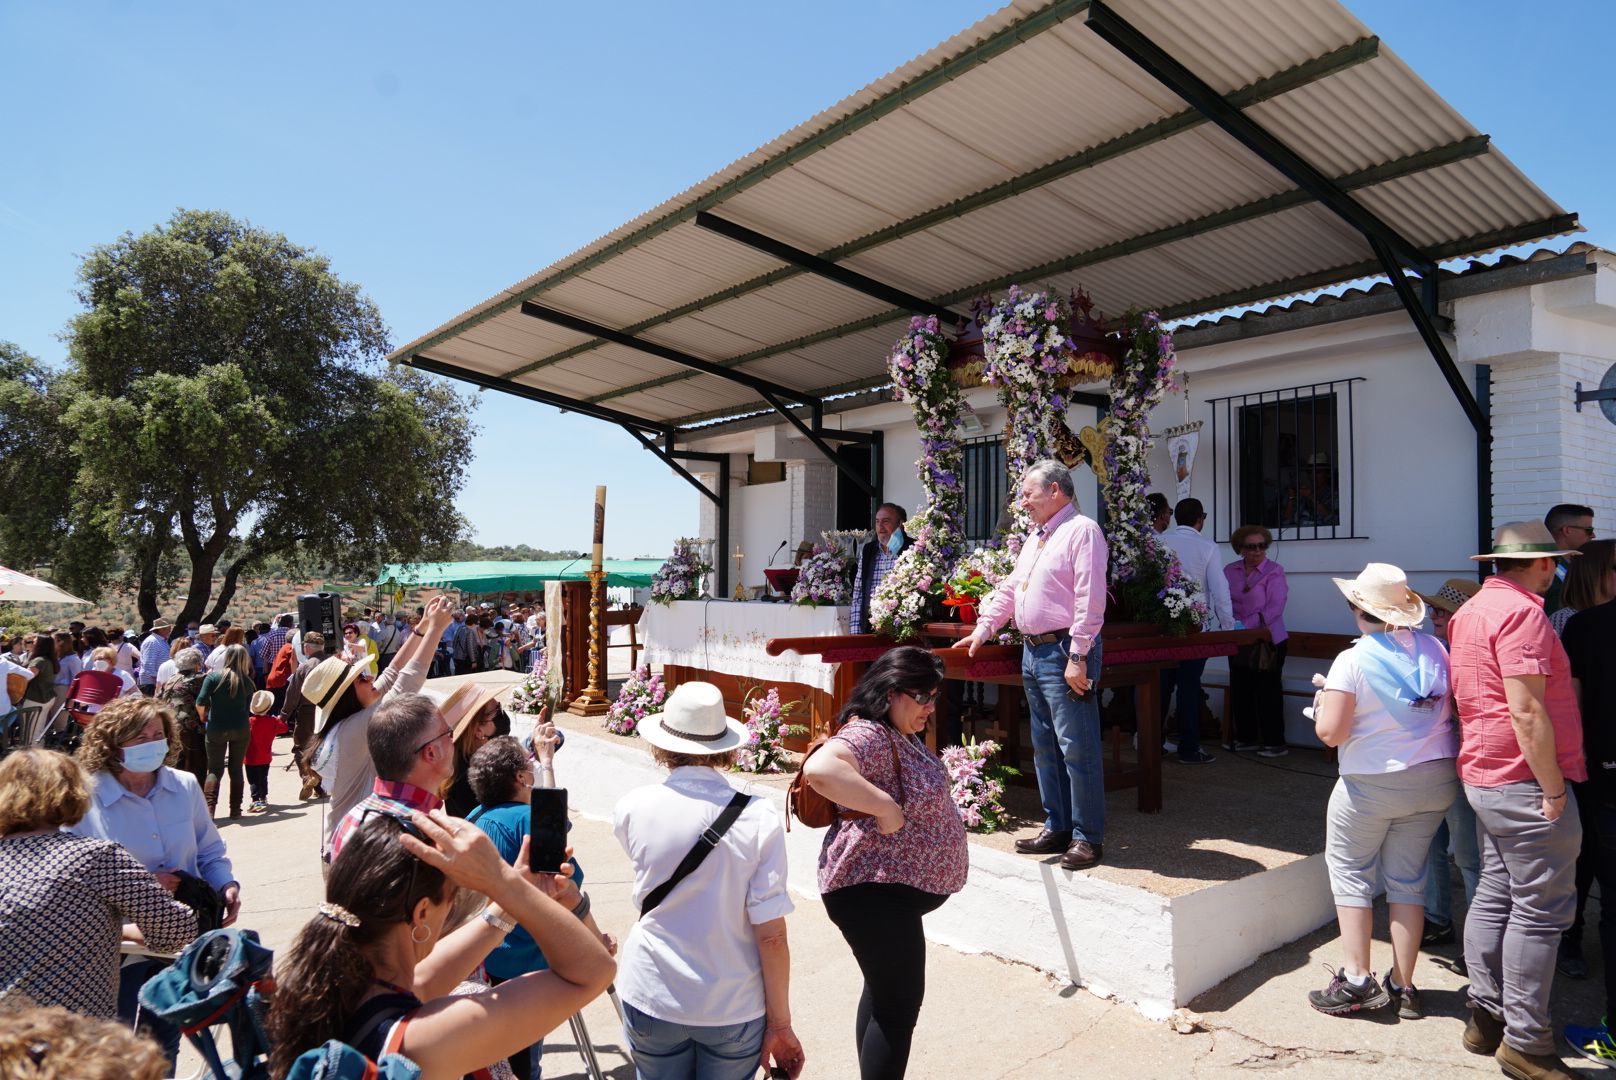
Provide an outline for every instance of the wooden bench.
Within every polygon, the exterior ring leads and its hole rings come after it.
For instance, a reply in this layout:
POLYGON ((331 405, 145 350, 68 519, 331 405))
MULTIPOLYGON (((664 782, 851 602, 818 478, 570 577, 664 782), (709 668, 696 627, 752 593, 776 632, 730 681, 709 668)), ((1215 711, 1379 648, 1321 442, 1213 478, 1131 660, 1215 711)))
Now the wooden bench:
MULTIPOLYGON (((1287 640, 1287 659, 1332 660, 1356 640, 1356 635, 1300 631, 1290 631, 1287 640)), ((1233 743, 1231 695, 1228 681, 1203 680, 1202 690, 1218 689, 1223 692, 1220 726, 1222 742, 1227 746, 1233 743)), ((1282 695, 1289 697, 1304 698, 1311 701, 1315 691, 1312 687, 1298 689, 1282 688, 1282 695)))

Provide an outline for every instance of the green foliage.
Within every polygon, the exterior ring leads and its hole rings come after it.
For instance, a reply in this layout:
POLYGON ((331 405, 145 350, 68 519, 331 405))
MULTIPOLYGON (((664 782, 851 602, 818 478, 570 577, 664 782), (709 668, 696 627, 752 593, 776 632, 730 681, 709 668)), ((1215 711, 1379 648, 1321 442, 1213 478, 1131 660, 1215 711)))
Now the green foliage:
POLYGON ((22 608, 16 605, 8 605, 0 604, 0 628, 4 628, 7 636, 18 636, 47 629, 45 625, 36 615, 24 612, 22 608))
POLYGON ((50 562, 57 582, 92 599, 114 576, 138 587, 142 618, 213 619, 225 609, 240 576, 274 565, 295 572, 311 566, 364 577, 384 562, 444 558, 465 529, 452 504, 469 462, 471 399, 414 371, 381 366, 389 341, 379 312, 357 287, 336 277, 324 256, 220 212, 180 210, 166 225, 95 248, 80 266, 80 297, 87 309, 70 324, 68 371, 55 378, 16 350, 0 352, 0 451, 15 419, 25 422, 23 467, 7 454, 6 490, 38 491, 21 518, 0 523, 0 561, 50 562), (179 612, 158 612, 157 586, 177 573, 189 578, 188 596, 179 612))
POLYGON ((539 561, 559 559, 572 559, 584 557, 584 552, 573 550, 551 550, 534 548, 526 544, 486 546, 462 540, 454 545, 449 558, 455 561, 539 561))

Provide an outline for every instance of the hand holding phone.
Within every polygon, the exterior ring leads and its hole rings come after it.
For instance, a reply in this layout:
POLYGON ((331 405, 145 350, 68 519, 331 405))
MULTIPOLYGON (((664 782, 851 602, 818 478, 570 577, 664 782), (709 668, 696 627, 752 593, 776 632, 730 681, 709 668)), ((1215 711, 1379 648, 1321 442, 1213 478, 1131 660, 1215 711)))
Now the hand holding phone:
POLYGON ((531 792, 530 843, 530 869, 536 873, 558 873, 567 861, 566 833, 568 828, 567 803, 567 790, 563 788, 532 788, 531 792))

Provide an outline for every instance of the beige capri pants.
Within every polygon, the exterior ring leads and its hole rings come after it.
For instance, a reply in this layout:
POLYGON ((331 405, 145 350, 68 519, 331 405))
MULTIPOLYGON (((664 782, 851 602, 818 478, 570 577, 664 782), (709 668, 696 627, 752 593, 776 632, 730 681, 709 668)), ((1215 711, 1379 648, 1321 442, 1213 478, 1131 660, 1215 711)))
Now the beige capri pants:
POLYGON ((1423 904, 1431 839, 1459 791, 1454 758, 1445 758, 1420 763, 1404 770, 1381 774, 1348 774, 1340 776, 1329 799, 1325 856, 1334 903, 1340 907, 1370 907, 1383 882, 1389 904, 1423 904))

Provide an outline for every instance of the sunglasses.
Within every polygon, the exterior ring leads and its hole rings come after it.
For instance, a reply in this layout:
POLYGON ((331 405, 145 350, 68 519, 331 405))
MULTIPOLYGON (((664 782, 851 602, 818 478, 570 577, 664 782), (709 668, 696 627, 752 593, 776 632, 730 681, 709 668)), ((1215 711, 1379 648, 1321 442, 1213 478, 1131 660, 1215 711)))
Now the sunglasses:
MULTIPOLYGON (((370 816, 385 817, 398 823, 403 831, 428 846, 434 846, 432 842, 414 823, 407 815, 385 807, 369 806, 362 813, 359 823, 361 827, 370 816)), ((410 874, 404 895, 406 905, 409 897, 413 896, 419 867, 421 860, 412 855, 410 874)), ((406 909, 406 920, 410 914, 406 909)))
POLYGON ((1242 545, 1242 551, 1266 551, 1270 546, 1268 542, 1255 542, 1242 545))
POLYGON ((902 690, 900 692, 909 697, 919 706, 925 706, 936 700, 942 692, 940 687, 929 691, 902 690))

